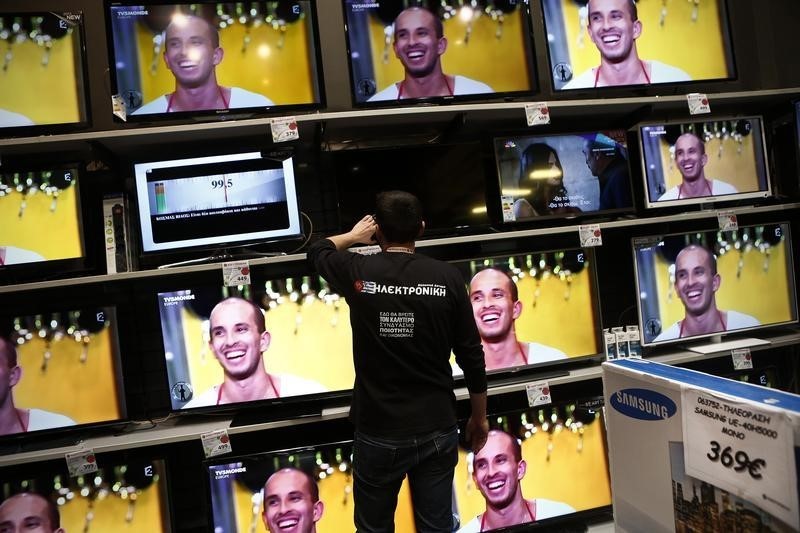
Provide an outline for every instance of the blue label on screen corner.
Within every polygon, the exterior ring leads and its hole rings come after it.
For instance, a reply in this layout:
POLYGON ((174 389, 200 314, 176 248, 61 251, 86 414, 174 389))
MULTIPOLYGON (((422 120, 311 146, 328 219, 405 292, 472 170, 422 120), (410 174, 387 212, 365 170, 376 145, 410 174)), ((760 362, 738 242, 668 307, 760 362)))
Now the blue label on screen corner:
POLYGON ((616 392, 611 395, 610 402, 613 408, 622 414, 629 417, 641 420, 664 420, 669 418, 675 414, 677 410, 676 404, 671 399, 664 395, 651 390, 633 388, 635 389, 624 389, 616 392))

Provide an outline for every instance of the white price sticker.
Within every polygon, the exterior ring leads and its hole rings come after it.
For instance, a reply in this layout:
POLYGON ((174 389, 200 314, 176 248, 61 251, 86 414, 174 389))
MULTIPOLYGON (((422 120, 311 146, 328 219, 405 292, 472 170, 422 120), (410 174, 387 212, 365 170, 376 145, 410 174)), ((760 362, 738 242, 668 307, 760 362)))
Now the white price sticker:
POLYGON ((362 246, 353 247, 349 248, 348 251, 362 255, 374 255, 383 251, 379 245, 366 245, 362 246))
POLYGON ((738 222, 737 215, 732 212, 719 212, 717 216, 718 220, 719 228, 722 231, 733 231, 738 230, 738 222))
POLYGON ((536 103, 529 103, 525 105, 525 111, 527 123, 528 126, 546 125, 551 123, 551 121, 548 104, 545 102, 538 102, 536 103))
POLYGON ((588 225, 579 225, 578 227, 580 242, 582 247, 591 247, 602 246, 602 233, 599 224, 590 224, 588 225))
POLYGON ((515 199, 513 196, 501 196, 502 212, 503 222, 514 222, 516 218, 513 207, 514 207, 515 199))
POLYGON ((691 93, 686 95, 690 114, 692 115, 703 114, 707 114, 711 112, 710 105, 707 95, 702 93, 691 93))
POLYGON ((785 522, 794 530, 800 529, 800 519, 798 515, 797 484, 794 449, 794 434, 788 415, 785 411, 754 402, 711 394, 707 390, 685 387, 682 396, 685 474, 711 484, 722 490, 738 495, 785 522))
POLYGON ((95 454, 92 448, 75 452, 67 453, 65 457, 70 477, 76 477, 96 472, 98 468, 95 454))
POLYGON ((201 435, 201 439, 204 453, 206 458, 222 455, 232 452, 232 449, 229 436, 224 428, 207 433, 201 435))
POLYGON ((744 348, 740 349, 735 349, 731 351, 734 369, 737 370, 743 370, 752 369, 753 365, 751 353, 749 348, 744 348))
POLYGON ((289 141, 299 139, 299 131, 297 122, 294 116, 289 117, 272 118, 271 122, 271 130, 273 141, 276 143, 289 141))
POLYGON ((526 390, 529 406, 532 407, 549 404, 552 402, 549 384, 546 380, 540 382, 530 383, 526 385, 526 390))
POLYGON ((249 285, 251 282, 250 269, 248 261, 242 260, 243 261, 226 262, 222 264, 224 285, 227 287, 245 285, 249 285))

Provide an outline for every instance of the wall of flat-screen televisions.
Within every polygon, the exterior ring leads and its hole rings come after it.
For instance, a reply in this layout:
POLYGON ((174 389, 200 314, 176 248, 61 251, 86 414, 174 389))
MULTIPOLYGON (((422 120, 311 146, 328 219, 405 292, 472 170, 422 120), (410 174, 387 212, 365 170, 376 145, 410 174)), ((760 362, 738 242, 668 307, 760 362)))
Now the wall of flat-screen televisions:
MULTIPOLYGON (((746 113, 638 118, 633 125, 597 126, 521 130, 501 127, 465 142, 427 142, 330 151, 326 163, 338 230, 346 230, 372 208, 377 191, 407 189, 420 197, 426 210, 426 237, 500 234, 490 239, 443 241, 419 249, 453 263, 461 271, 484 346, 513 335, 513 351, 485 350, 490 385, 597 363, 605 357, 602 329, 634 315, 646 350, 797 325, 797 210, 770 209, 798 196, 800 102, 786 103, 782 124, 748 106, 746 113), (709 215, 608 230, 601 248, 580 247, 576 232, 530 237, 523 230, 700 211, 709 215), (765 208, 739 217, 738 229, 720 230, 716 213, 755 204, 765 208)), ((226 288, 214 272, 122 279, 4 294, 0 318, 0 455, 69 441, 159 416, 253 415, 254 419, 288 419, 346 403, 354 379, 348 302, 303 260, 253 266, 251 284, 226 288), (220 305, 264 319, 255 344, 230 345, 222 340, 214 316, 220 305), (227 392, 223 376, 242 372, 264 376, 269 389, 252 396, 227 392)), ((359 109, 531 99, 544 92, 556 99, 681 93, 740 81, 727 0, 663 5, 657 2, 545 0, 430 1, 341 0, 352 107, 359 109), (536 32, 547 34, 538 62, 534 47, 536 32), (631 56, 637 60, 626 78, 618 67, 631 56)), ((326 109, 318 2, 129 2, 103 1, 113 107, 128 124, 263 117, 326 109)), ((132 262, 142 269, 243 247, 303 251, 312 230, 306 225, 304 168, 320 169, 302 153, 254 144, 247 149, 157 150, 137 153, 112 170, 125 181, 132 262)), ((207 497, 203 531, 352 530, 352 442, 342 433, 258 446, 199 465, 207 497), (282 516, 270 503, 296 480, 313 494, 312 505, 282 516)), ((79 158, 61 155, 6 159, 0 167, 0 285, 101 272, 98 179, 79 158)), ((0 475, 0 530, 7 514, 33 509, 66 531, 109 531, 124 525, 134 531, 172 531, 171 489, 182 484, 169 450, 148 449, 100 455, 96 474, 70 478, 62 461, 8 467, 0 475)), ((579 394, 555 395, 556 403, 540 409, 512 399, 491 410, 495 438, 517 443, 517 482, 526 494, 531 521, 557 524, 607 510, 611 503, 602 409, 579 394)), ((8 44, 0 83, 0 138, 53 134, 90 128, 96 108, 88 92, 87 19, 82 11, 7 11, 0 8, 0 37, 8 44)), ((480 469, 487 459, 461 450, 455 482, 454 530, 487 531, 481 513, 502 491, 480 469)), ((413 528, 412 498, 404 486, 395 519, 401 532, 413 528)), ((454 386, 464 385, 462 373, 453 359, 454 386)))

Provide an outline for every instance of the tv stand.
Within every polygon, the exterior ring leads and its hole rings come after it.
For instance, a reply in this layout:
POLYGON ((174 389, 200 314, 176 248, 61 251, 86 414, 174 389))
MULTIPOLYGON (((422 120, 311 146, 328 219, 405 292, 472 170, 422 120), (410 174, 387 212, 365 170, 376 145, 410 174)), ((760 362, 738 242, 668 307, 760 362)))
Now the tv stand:
POLYGON ((735 339, 722 342, 720 336, 715 336, 711 338, 711 343, 687 346, 687 350, 699 353, 706 354, 722 352, 736 349, 753 347, 772 344, 768 341, 763 339, 751 338, 747 338, 735 339))

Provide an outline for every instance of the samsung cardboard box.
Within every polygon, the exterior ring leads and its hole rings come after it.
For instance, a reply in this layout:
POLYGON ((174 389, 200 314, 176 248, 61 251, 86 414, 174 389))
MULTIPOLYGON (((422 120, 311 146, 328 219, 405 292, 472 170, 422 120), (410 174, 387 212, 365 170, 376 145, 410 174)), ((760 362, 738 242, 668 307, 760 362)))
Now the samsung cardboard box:
POLYGON ((640 359, 623 359, 603 363, 603 378, 614 513, 617 532, 787 532, 800 530, 798 506, 797 444, 800 440, 800 396, 640 359))

